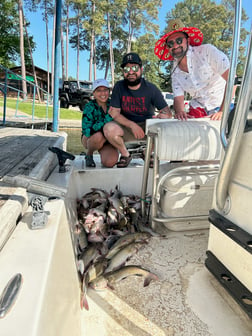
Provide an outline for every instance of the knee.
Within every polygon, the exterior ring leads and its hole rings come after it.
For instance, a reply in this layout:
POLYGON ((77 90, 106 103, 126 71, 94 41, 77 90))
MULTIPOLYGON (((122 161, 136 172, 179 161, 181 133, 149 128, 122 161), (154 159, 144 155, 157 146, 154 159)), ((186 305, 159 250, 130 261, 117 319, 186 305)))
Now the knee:
POLYGON ((108 122, 110 123, 105 124, 103 130, 104 134, 106 138, 110 138, 113 137, 113 138, 118 135, 122 135, 123 133, 123 132, 120 126, 113 122, 108 122))
POLYGON ((116 148, 115 148, 109 144, 107 144, 99 151, 101 158, 101 162, 104 167, 110 168, 114 167, 118 160, 119 154, 116 148))

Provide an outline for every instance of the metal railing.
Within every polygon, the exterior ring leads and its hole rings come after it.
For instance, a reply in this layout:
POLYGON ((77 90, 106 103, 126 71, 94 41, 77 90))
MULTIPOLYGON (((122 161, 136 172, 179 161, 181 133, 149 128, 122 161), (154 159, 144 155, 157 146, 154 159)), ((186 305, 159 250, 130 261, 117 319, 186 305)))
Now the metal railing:
MULTIPOLYGON (((224 108, 223 118, 221 128, 221 139, 225 153, 222 161, 219 175, 216 188, 216 204, 219 210, 225 214, 229 212, 230 208, 228 192, 228 187, 233 167, 237 159, 237 155, 240 147, 242 138, 247 120, 252 97, 252 35, 250 31, 250 38, 247 57, 242 81, 236 108, 235 116, 232 125, 231 131, 228 140, 225 137, 228 115, 228 107, 229 102, 225 103, 226 108, 224 108)), ((240 28, 241 2, 242 1, 236 0, 236 6, 234 34, 237 35, 240 28)), ((238 38, 234 35, 233 41, 233 50, 237 50, 237 46, 239 42, 238 38)), ((231 85, 233 85, 234 79, 230 75, 227 86, 227 91, 230 90, 231 85)), ((226 96, 226 100, 230 97, 230 92, 227 92, 226 96)), ((235 64, 231 64, 231 70, 235 65, 235 64)), ((236 61, 234 57, 233 63, 236 61)))
POLYGON ((45 90, 38 86, 34 83, 27 79, 25 79, 21 76, 6 68, 0 65, 0 70, 3 75, 2 79, 0 82, 0 90, 3 94, 3 127, 6 123, 7 109, 7 98, 9 94, 14 93, 16 96, 16 102, 15 117, 20 117, 21 115, 18 114, 18 107, 20 102, 28 101, 31 100, 31 118, 33 122, 35 118, 35 112, 36 94, 37 92, 38 96, 43 98, 42 100, 45 104, 45 116, 42 118, 46 121, 50 120, 48 116, 49 107, 52 103, 53 97, 45 90), (30 93, 24 92, 21 88, 10 85, 8 77, 16 79, 18 83, 19 82, 26 81, 31 92, 30 93), (25 97, 23 100, 22 96, 25 97))

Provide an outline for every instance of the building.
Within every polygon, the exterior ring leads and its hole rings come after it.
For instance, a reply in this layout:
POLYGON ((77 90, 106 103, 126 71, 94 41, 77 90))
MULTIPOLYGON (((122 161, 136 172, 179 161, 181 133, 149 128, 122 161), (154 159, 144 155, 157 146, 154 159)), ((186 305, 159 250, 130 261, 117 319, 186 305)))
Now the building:
MULTIPOLYGON (((0 75, 1 89, 5 82, 7 75, 7 96, 11 96, 15 97, 22 92, 22 83, 21 66, 16 66, 9 69, 0 68, 0 75)), ((35 66, 35 70, 36 74, 37 84, 40 89, 40 97, 43 101, 47 97, 48 87, 47 80, 48 74, 46 70, 40 68, 35 66)), ((27 93, 29 97, 33 97, 34 93, 36 98, 38 98, 38 93, 35 86, 35 78, 32 66, 26 66, 26 73, 27 93)), ((51 79, 52 77, 49 71, 49 82, 50 88, 49 92, 51 92, 51 79)))

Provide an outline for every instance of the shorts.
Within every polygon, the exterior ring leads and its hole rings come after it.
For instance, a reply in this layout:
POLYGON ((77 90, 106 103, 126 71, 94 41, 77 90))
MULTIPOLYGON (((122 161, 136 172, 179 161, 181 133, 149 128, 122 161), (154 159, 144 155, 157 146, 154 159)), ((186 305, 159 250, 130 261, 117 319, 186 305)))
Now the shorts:
POLYGON ((207 110, 203 108, 199 107, 193 108, 191 105, 189 109, 188 115, 193 117, 196 118, 201 118, 209 116, 213 114, 214 113, 218 112, 219 108, 220 107, 217 107, 211 110, 207 110))
POLYGON ((196 118, 200 118, 207 117, 208 115, 205 109, 200 107, 194 108, 190 106, 189 110, 188 115, 193 117, 196 118))
MULTIPOLYGON (((146 140, 147 137, 146 136, 142 139, 136 139, 133 134, 130 128, 124 126, 114 121, 116 123, 123 129, 124 134, 123 138, 124 142, 130 142, 142 140, 146 140)), ((145 120, 144 122, 140 122, 136 124, 141 127, 145 133, 145 123, 146 125, 145 120)))

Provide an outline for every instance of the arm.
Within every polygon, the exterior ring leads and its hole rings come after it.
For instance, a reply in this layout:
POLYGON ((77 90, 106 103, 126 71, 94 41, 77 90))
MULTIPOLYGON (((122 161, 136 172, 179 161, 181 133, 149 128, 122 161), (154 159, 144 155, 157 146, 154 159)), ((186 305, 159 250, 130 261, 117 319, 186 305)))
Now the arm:
POLYGON ((176 118, 180 120, 187 120, 188 116, 186 112, 184 110, 184 96, 177 96, 174 98, 174 102, 175 118, 176 118))
MULTIPOLYGON (((210 118, 212 120, 221 120, 222 117, 224 104, 225 98, 226 88, 225 91, 222 102, 220 108, 221 109, 217 112, 211 115, 210 118)), ((223 79, 227 82, 228 77, 229 73, 229 69, 228 69, 221 75, 223 79)))
POLYGON ((86 135, 84 136, 89 137, 91 136, 91 130, 94 122, 93 117, 93 107, 90 103, 86 104, 83 111, 82 120, 82 135, 86 135))

